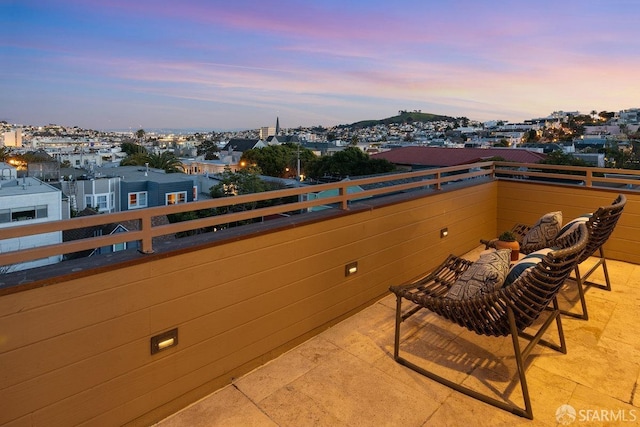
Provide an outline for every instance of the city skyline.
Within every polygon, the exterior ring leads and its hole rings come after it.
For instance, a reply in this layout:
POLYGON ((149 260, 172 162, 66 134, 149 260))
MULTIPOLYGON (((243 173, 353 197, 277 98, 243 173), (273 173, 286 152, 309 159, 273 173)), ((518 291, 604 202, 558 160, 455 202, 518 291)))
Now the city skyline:
POLYGON ((100 1, 28 1, 0 1, 0 76, 0 120, 38 125, 61 123, 95 129, 180 128, 244 129, 270 125, 279 116, 282 127, 327 126, 388 117, 400 110, 416 110, 483 121, 500 119, 514 121, 543 116, 557 110, 588 112, 637 107, 640 87, 635 73, 639 66, 640 31, 636 24, 640 4, 632 1, 494 2, 491 7, 467 0, 433 4, 414 1, 395 3, 380 1, 267 2, 245 1, 128 2, 124 0, 100 1))

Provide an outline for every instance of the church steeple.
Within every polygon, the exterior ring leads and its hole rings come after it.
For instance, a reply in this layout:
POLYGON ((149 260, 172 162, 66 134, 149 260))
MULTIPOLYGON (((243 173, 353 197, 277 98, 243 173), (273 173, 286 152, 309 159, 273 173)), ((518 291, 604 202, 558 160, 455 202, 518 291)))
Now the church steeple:
POLYGON ((277 117, 275 130, 275 134, 278 135, 280 134, 280 128, 279 121, 279 117, 277 117))

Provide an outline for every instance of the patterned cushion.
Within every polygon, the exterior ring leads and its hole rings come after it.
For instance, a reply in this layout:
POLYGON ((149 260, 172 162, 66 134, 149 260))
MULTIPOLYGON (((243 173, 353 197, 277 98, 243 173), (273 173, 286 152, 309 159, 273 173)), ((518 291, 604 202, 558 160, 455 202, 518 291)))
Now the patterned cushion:
POLYGON ((562 223, 562 212, 559 211, 548 213, 542 216, 523 238, 522 245, 546 246, 555 239, 561 229, 562 223))
POLYGON ((510 256, 510 249, 494 251, 482 254, 479 259, 470 266, 456 281, 449 290, 446 297, 452 299, 459 300, 492 292, 502 285, 509 270, 510 256))
POLYGON ((547 254, 553 250, 549 248, 545 248, 534 252, 526 256, 514 264, 511 268, 506 278, 503 286, 507 286, 513 283, 520 277, 526 274, 530 270, 534 268, 543 258, 547 254))
POLYGON ((585 223, 592 217, 593 213, 587 213, 589 214, 584 214, 572 220, 562 227, 557 237, 558 238, 564 237, 565 235, 569 234, 576 228, 577 228, 580 223, 585 223))

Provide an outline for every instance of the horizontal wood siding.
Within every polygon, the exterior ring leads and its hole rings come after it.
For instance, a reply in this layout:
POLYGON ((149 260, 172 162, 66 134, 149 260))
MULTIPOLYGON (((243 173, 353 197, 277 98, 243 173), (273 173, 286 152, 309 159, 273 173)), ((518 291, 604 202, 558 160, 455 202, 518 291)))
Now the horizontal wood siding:
POLYGON ((209 393, 385 295, 389 287, 433 268, 449 253, 461 254, 477 246, 479 237, 492 235, 497 228, 498 185, 497 181, 382 206, 353 206, 353 212, 334 218, 190 252, 154 258, 148 262, 0 297, 0 424, 48 426, 86 425, 149 425, 209 393), (179 331, 179 346, 150 356, 150 336, 176 327, 179 331), (345 278, 345 264, 358 261, 358 274, 345 278), (450 236, 440 239, 440 229, 447 226, 450 236))
MULTIPOLYGON (((600 206, 610 205, 617 196, 620 191, 568 186, 536 184, 508 181, 499 181, 497 224, 496 234, 500 232, 511 228, 515 223, 534 224, 543 214, 553 211, 563 211, 563 224, 582 214, 593 212, 600 206)), ((604 247, 607 258, 640 264, 640 253, 638 249, 640 240, 640 195, 636 192, 624 192, 627 199, 627 204, 614 232, 604 247)))

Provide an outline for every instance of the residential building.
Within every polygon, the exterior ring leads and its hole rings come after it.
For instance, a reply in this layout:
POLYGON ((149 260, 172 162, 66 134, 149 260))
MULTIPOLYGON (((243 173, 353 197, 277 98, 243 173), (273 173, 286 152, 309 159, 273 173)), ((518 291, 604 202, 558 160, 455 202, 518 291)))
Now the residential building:
POLYGON ((77 211, 81 211, 87 208, 92 208, 101 213, 108 213, 150 207, 189 202, 198 200, 199 188, 197 178, 183 173, 174 173, 168 174, 162 170, 137 166, 122 166, 113 168, 93 168, 91 173, 67 177, 54 185, 64 191, 69 197, 71 208, 77 211))
MULTIPOLYGON (((29 177, 17 178, 17 172, 6 164, 0 163, 1 170, 0 179, 0 230, 21 225, 26 225, 59 220, 69 218, 68 212, 63 216, 62 192, 54 187, 35 178, 29 177)), ((60 231, 51 232, 4 239, 0 239, 0 253, 49 245, 54 245, 62 242, 62 235, 60 231)), ((8 266, 10 270, 22 270, 57 263, 63 258, 58 255, 8 266)))
POLYGON ((221 152, 226 152, 230 155, 234 155, 241 156, 244 151, 251 149, 258 148, 262 148, 266 146, 262 139, 254 139, 232 138, 221 150, 221 152))
POLYGON ((116 175, 120 177, 119 194, 116 198, 120 211, 190 202, 197 200, 199 191, 197 181, 193 176, 181 173, 166 174, 164 170, 134 166, 126 166, 115 168, 96 168, 96 173, 116 175))
POLYGON ((22 147, 22 131, 21 127, 16 129, 13 129, 9 131, 4 132, 3 137, 4 135, 4 146, 9 147, 22 147))
POLYGON ((272 136, 276 135, 276 128, 274 127, 261 127, 259 131, 259 135, 260 139, 265 140, 269 137, 272 136))

